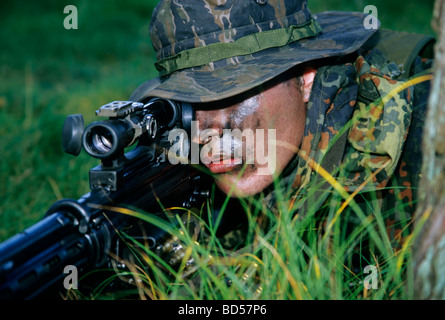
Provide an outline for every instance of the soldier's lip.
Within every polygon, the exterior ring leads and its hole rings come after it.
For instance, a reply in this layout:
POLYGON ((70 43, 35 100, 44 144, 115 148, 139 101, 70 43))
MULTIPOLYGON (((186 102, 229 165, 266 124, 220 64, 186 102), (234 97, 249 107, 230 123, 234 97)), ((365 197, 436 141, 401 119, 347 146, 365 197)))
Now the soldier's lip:
POLYGON ((242 161, 241 159, 237 159, 231 158, 232 159, 228 159, 216 161, 212 161, 211 163, 207 164, 206 165, 212 173, 225 173, 233 171, 238 166, 242 165, 242 161))

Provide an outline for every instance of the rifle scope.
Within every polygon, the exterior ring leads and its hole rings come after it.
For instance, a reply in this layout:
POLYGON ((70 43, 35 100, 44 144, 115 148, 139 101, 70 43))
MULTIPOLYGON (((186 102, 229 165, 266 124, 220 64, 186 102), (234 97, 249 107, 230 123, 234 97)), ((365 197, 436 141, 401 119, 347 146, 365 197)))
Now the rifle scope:
POLYGON ((67 153, 78 155, 82 146, 89 155, 99 159, 112 159, 122 155, 125 148, 131 145, 143 135, 154 142, 166 130, 173 128, 177 124, 187 130, 193 117, 193 113, 189 104, 179 104, 170 100, 159 98, 153 98, 148 103, 144 104, 140 102, 124 101, 115 101, 105 105, 96 111, 97 116, 109 117, 108 120, 93 122, 83 130, 83 120, 80 115, 73 115, 68 117, 64 124, 63 145, 64 149, 67 153))
POLYGON ((93 123, 86 128, 83 137, 83 145, 86 152, 92 156, 100 159, 111 158, 117 155, 128 145, 131 140, 133 135, 133 131, 131 127, 127 122, 118 120, 110 120, 94 123, 93 123))

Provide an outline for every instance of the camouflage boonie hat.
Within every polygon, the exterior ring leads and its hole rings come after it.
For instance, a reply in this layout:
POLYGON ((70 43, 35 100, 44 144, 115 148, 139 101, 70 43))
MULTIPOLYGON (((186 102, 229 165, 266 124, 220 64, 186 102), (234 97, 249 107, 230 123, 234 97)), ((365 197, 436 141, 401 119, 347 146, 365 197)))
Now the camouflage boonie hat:
POLYGON ((233 96, 258 86, 297 65, 309 61, 329 57, 344 55, 356 51, 376 30, 365 30, 364 24, 365 14, 346 12, 327 12, 312 16, 307 6, 307 0, 161 0, 154 11, 150 25, 150 36, 156 52, 157 61, 155 65, 160 73, 159 77, 140 86, 133 96, 140 100, 153 96, 194 103, 214 101, 233 96))

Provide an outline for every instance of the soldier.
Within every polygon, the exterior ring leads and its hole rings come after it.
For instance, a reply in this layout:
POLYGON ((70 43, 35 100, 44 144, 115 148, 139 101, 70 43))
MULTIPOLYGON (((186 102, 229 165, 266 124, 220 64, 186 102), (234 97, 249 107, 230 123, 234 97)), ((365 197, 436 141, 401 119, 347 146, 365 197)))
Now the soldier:
POLYGON ((320 175, 318 164, 349 193, 359 189, 364 193, 361 203, 365 209, 371 201, 390 214, 385 221, 392 238, 396 239, 402 228, 396 221, 413 213, 421 160, 421 137, 429 84, 426 80, 410 86, 408 80, 430 67, 433 38, 426 36, 365 28, 365 14, 346 12, 329 12, 312 15, 305 0, 224 0, 181 1, 162 0, 154 10, 149 32, 156 54, 159 77, 141 85, 131 98, 142 101, 155 96, 191 103, 195 109, 200 132, 207 131, 207 136, 198 135, 194 140, 203 147, 214 146, 213 153, 200 157, 215 177, 215 181, 221 191, 234 197, 262 195, 270 209, 275 207, 277 190, 285 194, 285 199, 297 214, 317 211, 327 199, 334 184, 320 175), (215 146, 224 140, 224 130, 263 130, 265 138, 274 135, 275 144, 247 146, 244 139, 244 154, 240 157, 226 154, 215 146), (247 157, 260 151, 265 155, 267 150, 276 152, 267 160, 275 162, 268 174, 260 173, 267 165, 256 158, 247 164, 247 157), (368 198, 365 191, 374 191, 368 198), (273 183, 277 176, 279 183, 273 183))

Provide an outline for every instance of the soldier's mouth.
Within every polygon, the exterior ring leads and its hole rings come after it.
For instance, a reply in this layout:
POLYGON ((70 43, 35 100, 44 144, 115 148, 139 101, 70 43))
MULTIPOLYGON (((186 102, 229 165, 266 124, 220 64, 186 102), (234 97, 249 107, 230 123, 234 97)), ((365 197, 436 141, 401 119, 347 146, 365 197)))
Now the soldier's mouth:
POLYGON ((231 159, 220 159, 216 161, 212 161, 211 163, 207 164, 206 165, 212 173, 218 174, 221 173, 225 173, 230 172, 236 169, 237 167, 242 166, 242 161, 243 160, 239 159, 229 158, 231 159))

